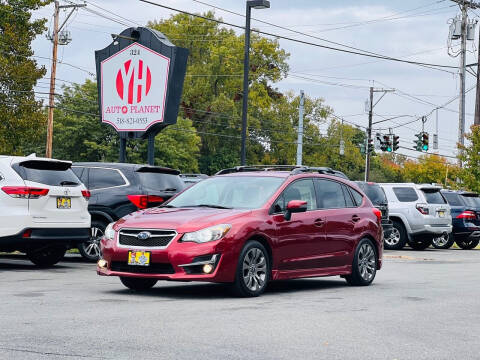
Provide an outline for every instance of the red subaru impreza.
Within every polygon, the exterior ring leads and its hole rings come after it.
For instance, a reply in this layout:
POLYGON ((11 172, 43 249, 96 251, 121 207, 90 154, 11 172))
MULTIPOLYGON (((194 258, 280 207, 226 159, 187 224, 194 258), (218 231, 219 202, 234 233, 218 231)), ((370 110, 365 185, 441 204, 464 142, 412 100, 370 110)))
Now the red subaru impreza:
POLYGON ((231 283, 234 290, 241 296, 257 296, 263 293, 269 281, 273 280, 340 275, 351 285, 369 285, 382 265, 383 241, 381 214, 355 184, 341 178, 318 173, 306 168, 295 168, 291 171, 251 171, 247 168, 237 168, 233 173, 211 177, 187 189, 161 206, 133 213, 108 226, 101 243, 103 258, 98 262, 97 273, 104 276, 118 276, 125 286, 134 290, 146 290, 154 286, 158 280, 201 281, 231 283))

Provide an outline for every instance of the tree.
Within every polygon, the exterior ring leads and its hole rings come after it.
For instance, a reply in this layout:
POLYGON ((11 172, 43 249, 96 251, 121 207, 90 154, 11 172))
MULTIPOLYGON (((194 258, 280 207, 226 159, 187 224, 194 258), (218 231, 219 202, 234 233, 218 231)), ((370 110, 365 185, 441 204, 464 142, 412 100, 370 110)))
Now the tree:
POLYGON ((459 171, 459 176, 466 188, 473 191, 480 192, 480 126, 472 125, 470 133, 466 134, 466 138, 470 145, 459 145, 459 148, 463 151, 461 156, 459 157, 464 164, 463 168, 459 171))
POLYGON ((421 156, 417 161, 409 160, 405 161, 404 165, 401 171, 405 181, 419 183, 433 183, 442 184, 446 187, 456 187, 456 179, 458 175, 458 167, 453 164, 447 162, 445 158, 435 154, 427 154, 421 156))
POLYGON ((37 65, 36 61, 31 58, 33 54, 31 43, 35 37, 44 31, 46 19, 31 21, 31 11, 36 10, 48 4, 51 0, 5 0, 0 3, 0 153, 23 156, 29 144, 40 142, 40 129, 46 125, 46 117, 42 109, 41 101, 36 100, 33 88, 39 78, 44 76, 46 72, 45 68, 37 65))

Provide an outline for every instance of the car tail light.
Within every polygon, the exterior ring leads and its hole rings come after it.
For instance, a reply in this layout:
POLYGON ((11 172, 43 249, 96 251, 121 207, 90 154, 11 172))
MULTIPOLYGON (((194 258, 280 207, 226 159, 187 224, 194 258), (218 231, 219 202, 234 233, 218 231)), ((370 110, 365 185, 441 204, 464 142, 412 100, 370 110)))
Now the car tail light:
POLYGON ((6 186, 2 188, 2 192, 3 191, 10 196, 14 198, 35 199, 47 195, 50 189, 36 188, 21 186, 6 186))
POLYGON ((416 204, 416 209, 421 213, 424 215, 428 215, 429 213, 429 209, 427 204, 419 203, 416 204))
POLYGON ((467 219, 472 220, 476 219, 476 214, 472 211, 467 211, 469 210, 465 211, 464 211, 457 216, 456 218, 459 219, 467 219))
POLYGON ((382 217, 382 215, 381 211, 377 208, 373 208, 373 213, 378 217, 376 218, 380 221, 382 217))
POLYGON ((90 199, 91 195, 90 191, 88 190, 82 190, 81 192, 83 197, 84 197, 87 202, 90 199))
POLYGON ((137 208, 142 209, 146 209, 150 204, 154 205, 158 205, 164 202, 163 198, 159 196, 149 195, 127 195, 127 197, 137 208))
POLYGON ((30 238, 32 233, 32 230, 30 229, 26 229, 28 230, 25 230, 22 236, 24 238, 30 238))

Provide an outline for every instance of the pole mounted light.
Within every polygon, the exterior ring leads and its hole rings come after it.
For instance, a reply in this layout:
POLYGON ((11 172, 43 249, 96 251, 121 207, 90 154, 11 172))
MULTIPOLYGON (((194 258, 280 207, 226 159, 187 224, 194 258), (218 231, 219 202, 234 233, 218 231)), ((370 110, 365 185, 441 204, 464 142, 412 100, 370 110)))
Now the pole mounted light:
POLYGON ((242 118, 242 128, 241 151, 241 165, 246 165, 246 147, 247 125, 248 97, 248 90, 249 60, 250 38, 250 27, 251 9, 261 9, 270 8, 270 2, 266 0, 250 0, 246 2, 246 15, 245 38, 244 68, 243 91, 242 118))

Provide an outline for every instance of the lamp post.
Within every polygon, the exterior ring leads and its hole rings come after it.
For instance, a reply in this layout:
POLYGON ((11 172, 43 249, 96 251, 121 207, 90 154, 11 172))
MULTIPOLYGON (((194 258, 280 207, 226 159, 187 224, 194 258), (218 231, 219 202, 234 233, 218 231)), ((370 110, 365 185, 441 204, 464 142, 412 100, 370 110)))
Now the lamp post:
POLYGON ((246 3, 246 15, 245 38, 244 66, 243 94, 242 115, 242 129, 241 152, 241 165, 246 165, 246 147, 247 125, 248 97, 248 91, 249 59, 250 37, 250 26, 251 8, 260 9, 270 8, 270 2, 266 0, 248 0, 246 3))

